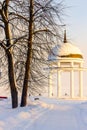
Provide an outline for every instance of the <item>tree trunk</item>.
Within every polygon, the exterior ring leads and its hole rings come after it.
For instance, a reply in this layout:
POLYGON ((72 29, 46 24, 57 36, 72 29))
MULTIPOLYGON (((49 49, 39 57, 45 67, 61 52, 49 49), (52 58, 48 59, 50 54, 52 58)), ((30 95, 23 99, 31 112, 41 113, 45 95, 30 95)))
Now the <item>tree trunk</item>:
POLYGON ((7 50, 6 52, 8 60, 8 73, 10 86, 11 92, 12 104, 12 108, 16 108, 18 105, 18 95, 16 87, 15 77, 14 72, 14 68, 13 57, 11 53, 11 50, 7 50))
POLYGON ((22 94, 21 103, 21 107, 26 106, 27 102, 27 97, 28 83, 30 76, 30 68, 32 56, 32 36, 33 22, 33 0, 30 0, 30 4, 29 13, 30 14, 29 19, 30 17, 29 26, 29 32, 28 45, 27 57, 25 69, 25 74, 23 86, 22 94))
POLYGON ((24 81, 22 93, 21 102, 21 107, 26 106, 27 102, 27 95, 28 85, 28 81, 30 73, 30 66, 31 58, 30 57, 31 53, 29 49, 27 55, 28 56, 27 59, 26 63, 26 67, 24 68, 26 68, 25 73, 24 81))
POLYGON ((5 50, 8 60, 8 74, 10 86, 11 92, 12 104, 12 108, 16 108, 18 105, 18 96, 16 86, 15 76, 14 69, 14 64, 13 59, 12 48, 8 48, 13 44, 12 42, 11 31, 9 22, 8 18, 9 20, 8 6, 9 8, 9 0, 5 0, 5 2, 3 2, 3 7, 1 11, 2 20, 4 23, 4 28, 6 40, 6 46, 5 50))
POLYGON ((11 38, 11 32, 10 27, 8 22, 5 22, 5 33, 7 42, 6 43, 6 47, 7 47, 10 49, 7 49, 5 50, 7 55, 8 61, 8 74, 10 86, 11 92, 12 104, 12 108, 16 108, 18 105, 18 97, 16 85, 15 76, 14 67, 13 56, 12 52, 13 54, 12 50, 12 46, 11 48, 8 47, 11 46, 13 44, 11 38))

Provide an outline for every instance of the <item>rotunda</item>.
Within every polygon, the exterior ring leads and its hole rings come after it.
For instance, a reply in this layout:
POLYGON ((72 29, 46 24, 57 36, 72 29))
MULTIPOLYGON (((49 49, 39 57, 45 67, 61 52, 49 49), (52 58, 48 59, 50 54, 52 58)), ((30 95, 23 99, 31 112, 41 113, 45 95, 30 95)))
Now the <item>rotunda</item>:
POLYGON ((53 93, 53 88, 52 84, 53 78, 52 80, 52 75, 55 70, 57 70, 57 96, 58 98, 62 98, 61 91, 61 81, 62 83, 61 76, 61 72, 65 72, 66 71, 70 72, 70 97, 68 98, 75 98, 74 91, 75 88, 74 83, 74 72, 77 71, 78 71, 79 75, 78 74, 79 78, 79 98, 82 98, 83 96, 83 55, 81 51, 78 47, 67 41, 66 36, 66 29, 64 32, 64 40, 62 44, 60 45, 58 45, 53 48, 52 48, 51 52, 48 57, 49 67, 49 84, 48 88, 49 97, 52 97, 53 93))

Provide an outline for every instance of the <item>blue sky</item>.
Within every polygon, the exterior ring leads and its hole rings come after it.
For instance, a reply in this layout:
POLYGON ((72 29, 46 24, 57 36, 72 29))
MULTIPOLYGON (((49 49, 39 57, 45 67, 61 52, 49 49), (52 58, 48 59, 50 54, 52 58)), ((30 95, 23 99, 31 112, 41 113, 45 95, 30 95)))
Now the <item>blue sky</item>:
POLYGON ((86 58, 87 52, 87 0, 64 0, 64 4, 69 8, 66 8, 65 12, 67 16, 65 17, 64 18, 65 24, 67 25, 66 27, 68 38, 69 39, 78 46, 79 46, 79 47, 82 51, 84 54, 84 58, 87 62, 87 56, 86 58))

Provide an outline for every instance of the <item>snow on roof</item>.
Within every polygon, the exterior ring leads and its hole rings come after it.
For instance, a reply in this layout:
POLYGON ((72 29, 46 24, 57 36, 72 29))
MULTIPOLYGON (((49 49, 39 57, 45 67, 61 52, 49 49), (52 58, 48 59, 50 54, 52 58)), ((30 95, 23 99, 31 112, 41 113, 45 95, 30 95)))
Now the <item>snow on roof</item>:
POLYGON ((77 58, 83 58, 82 55, 82 53, 80 49, 76 46, 71 43, 70 43, 66 42, 68 43, 64 43, 61 45, 57 45, 53 48, 52 48, 51 52, 48 57, 48 60, 56 60, 60 57, 64 57, 68 58, 69 57, 74 58, 72 57, 77 58), (76 55, 77 55, 77 56, 76 57, 76 55))

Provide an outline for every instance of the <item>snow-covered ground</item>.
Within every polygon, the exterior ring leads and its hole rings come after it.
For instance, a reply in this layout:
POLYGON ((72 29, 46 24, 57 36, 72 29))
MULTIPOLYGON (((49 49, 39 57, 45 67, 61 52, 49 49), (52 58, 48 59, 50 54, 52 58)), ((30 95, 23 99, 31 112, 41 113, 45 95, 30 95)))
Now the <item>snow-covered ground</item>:
POLYGON ((51 99, 47 98, 39 97, 39 100, 34 100, 33 96, 32 98, 30 97, 29 101, 28 99, 28 104, 27 106, 22 108, 18 107, 17 109, 12 109, 11 107, 11 103, 10 98, 2 100, 0 100, 0 130, 87 130, 87 102, 85 101, 67 101, 55 99, 51 99))

